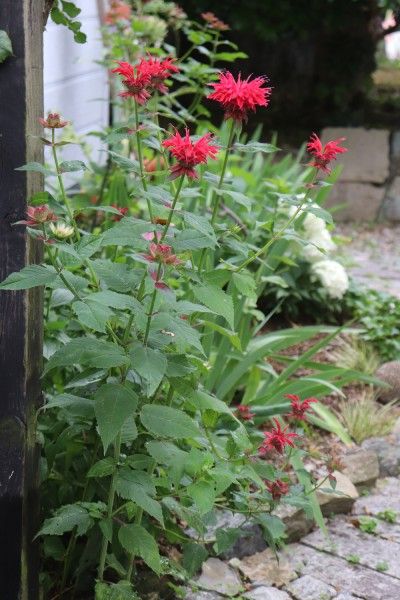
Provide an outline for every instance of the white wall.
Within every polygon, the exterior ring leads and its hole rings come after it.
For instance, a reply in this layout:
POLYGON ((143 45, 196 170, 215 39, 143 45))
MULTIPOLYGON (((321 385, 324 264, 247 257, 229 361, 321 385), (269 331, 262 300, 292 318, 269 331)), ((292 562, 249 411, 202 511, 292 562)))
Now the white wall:
MULTIPOLYGON (((87 44, 78 44, 74 41, 72 33, 64 26, 54 24, 49 18, 44 35, 44 114, 51 110, 58 112, 67 120, 71 121, 76 133, 81 134, 104 127, 108 121, 108 97, 107 74, 106 70, 94 62, 103 58, 103 49, 101 40, 100 25, 96 0, 74 0, 76 5, 80 7, 82 11, 77 19, 82 22, 81 30, 87 34, 87 44)), ((63 150, 63 159, 69 159, 81 158, 79 148, 74 145, 63 150)), ((89 137, 90 143, 95 150, 94 158, 104 161, 104 153, 99 153, 100 144, 95 137, 89 137)))

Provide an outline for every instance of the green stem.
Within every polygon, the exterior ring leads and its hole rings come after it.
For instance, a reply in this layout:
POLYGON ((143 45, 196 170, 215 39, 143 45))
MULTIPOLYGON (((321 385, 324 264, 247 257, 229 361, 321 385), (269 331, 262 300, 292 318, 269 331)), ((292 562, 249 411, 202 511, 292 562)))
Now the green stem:
POLYGON ((178 200, 182 187, 185 175, 182 175, 179 180, 173 201, 168 215, 167 222, 165 225, 162 235, 160 239, 160 244, 164 240, 166 236, 171 223, 172 218, 175 210, 176 204, 178 200))
MULTIPOLYGON (((107 518, 110 519, 112 518, 114 502, 116 490, 116 486, 117 470, 115 470, 112 477, 108 494, 107 509, 107 518)), ((101 547, 98 573, 98 577, 101 582, 103 579, 108 545, 108 541, 105 535, 103 535, 102 543, 101 547)), ((117 463, 120 457, 121 443, 121 433, 119 433, 116 439, 114 446, 114 457, 117 463)))
MULTIPOLYGON (((143 163, 143 159, 141 143, 139 127, 139 122, 138 105, 135 99, 134 103, 135 125, 136 131, 137 151, 138 155, 140 174, 142 185, 145 192, 147 192, 147 185, 144 172, 143 163)), ((146 199, 149 215, 150 221, 153 222, 154 218, 150 200, 147 196, 146 199)))
MULTIPOLYGON (((232 148, 235 130, 235 122, 232 118, 229 134, 228 143, 226 148, 223 162, 220 177, 217 186, 216 191, 219 191, 221 189, 225 176, 228 163, 229 156, 232 148)), ((218 215, 218 210, 220 203, 220 195, 214 193, 211 202, 213 204, 213 208, 211 220, 211 224, 213 225, 218 215)), ((202 251, 199 262, 198 269, 199 273, 201 271, 207 250, 205 247, 202 251)))
POLYGON ((80 234, 75 221, 72 208, 71 207, 68 200, 59 164, 55 142, 55 131, 56 130, 52 129, 52 152, 55 165, 56 169, 57 177, 62 198, 67 210, 69 218, 74 229, 74 233, 78 241, 80 238, 80 234))
MULTIPOLYGON (((157 294, 157 289, 155 286, 154 288, 151 299, 148 315, 145 333, 144 338, 144 345, 147 346, 147 345, 153 313, 155 303, 157 294)), ((158 268, 156 276, 156 280, 155 284, 157 282, 160 276, 162 267, 162 263, 160 261, 158 268)))

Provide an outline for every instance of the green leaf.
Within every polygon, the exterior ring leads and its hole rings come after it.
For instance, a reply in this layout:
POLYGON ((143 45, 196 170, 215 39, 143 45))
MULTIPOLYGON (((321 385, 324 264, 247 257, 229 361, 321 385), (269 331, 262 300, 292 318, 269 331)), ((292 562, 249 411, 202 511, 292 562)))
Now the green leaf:
POLYGON ((234 329, 234 308, 232 298, 219 288, 209 285, 204 285, 202 286, 195 286, 193 289, 194 294, 198 300, 215 313, 225 318, 231 328, 234 329))
POLYGON ((216 245, 217 242, 213 228, 211 225, 209 220, 205 217, 193 214, 194 213, 186 212, 184 214, 184 219, 188 226, 193 228, 213 240, 216 245))
POLYGON ((174 239, 173 246, 176 253, 183 252, 189 250, 196 250, 206 248, 215 248, 216 244, 216 240, 215 240, 208 235, 199 232, 193 229, 186 229, 177 233, 176 237, 174 239))
POLYGON ((105 284, 108 287, 119 292, 126 292, 131 290, 137 283, 137 275, 128 265, 117 263, 101 259, 97 259, 91 262, 91 263, 96 273, 105 284))
POLYGON ((18 171, 37 172, 47 176, 57 175, 56 174, 55 172, 45 167, 40 163, 36 162, 31 162, 22 166, 14 169, 18 171))
POLYGON ((87 170, 87 168, 84 162, 79 160, 73 160, 71 161, 63 161, 59 166, 60 173, 83 171, 87 170))
POLYGON ((13 53, 11 41, 8 35, 4 30, 0 30, 0 63, 1 63, 9 56, 13 53))
POLYGON ((150 441, 146 443, 146 447, 149 453, 159 464, 172 465, 176 464, 178 462, 182 462, 186 461, 188 457, 188 453, 169 442, 154 441, 150 441))
POLYGON ((118 537, 121 544, 124 548, 132 557, 137 556, 141 557, 150 568, 158 574, 160 574, 162 569, 158 547, 156 541, 143 526, 130 524, 124 526, 119 530, 118 537))
POLYGON ((12 273, 0 284, 0 289, 7 290, 16 290, 29 289, 31 288, 49 284, 55 281, 57 277, 57 273, 44 265, 30 265, 21 269, 20 271, 12 273))
POLYGON ((105 452, 110 444, 121 430, 122 427, 127 418, 135 412, 137 405, 137 395, 126 385, 114 383, 107 383, 100 387, 95 394, 95 413, 98 425, 100 438, 101 438, 105 452))
POLYGON ((161 352, 137 343, 131 349, 130 354, 132 358, 132 368, 144 379, 147 384, 147 389, 146 393, 147 397, 152 396, 164 377, 167 367, 167 361, 165 356, 161 352))
POLYGON ((190 438, 199 436, 200 432, 196 424, 187 414, 180 410, 171 407, 152 404, 148 404, 143 406, 140 417, 142 424, 152 433, 164 437, 176 439, 190 438))
POLYGON ((255 141, 251 141, 246 144, 241 144, 236 142, 234 145, 234 149, 245 153, 254 153, 258 152, 267 153, 273 153, 280 149, 271 144, 266 143, 262 143, 255 141))
POLYGON ((239 292, 245 296, 257 301, 256 286, 256 282, 254 276, 247 272, 242 272, 240 273, 234 273, 232 278, 235 286, 239 292))
POLYGON ((45 520, 43 525, 37 535, 62 535, 67 532, 71 531, 75 528, 78 536, 83 535, 88 531, 93 524, 93 520, 90 516, 88 510, 77 504, 69 504, 57 509, 53 517, 45 520))
POLYGON ((115 460, 111 457, 107 457, 98 461, 91 467, 86 476, 90 478, 98 478, 105 477, 110 475, 115 471, 116 465, 115 460))
POLYGON ((201 545, 194 542, 189 542, 183 545, 183 557, 182 562, 183 566, 191 578, 200 569, 203 563, 208 556, 207 550, 201 545))
POLYGON ((197 390, 188 398, 188 402, 189 402, 198 409, 203 410, 211 410, 218 413, 229 414, 227 415, 233 416, 232 411, 226 403, 213 396, 208 393, 201 390, 197 390))
POLYGON ((216 542, 214 548, 218 554, 223 553, 230 549, 235 542, 242 536, 245 535, 245 532, 239 528, 228 528, 226 529, 217 529, 216 534, 216 542))
POLYGON ((85 326, 98 332, 104 333, 106 330, 106 324, 114 314, 112 310, 105 306, 96 302, 92 302, 90 298, 88 298, 83 301, 79 301, 73 302, 72 307, 79 321, 85 326))
POLYGON ((151 476, 146 472, 138 470, 134 470, 125 467, 120 469, 116 479, 116 492, 123 498, 132 501, 158 521, 164 528, 164 523, 161 504, 151 496, 155 496, 156 490, 151 476))
POLYGON ((58 350, 52 355, 47 364, 45 369, 45 373, 56 367, 70 366, 74 364, 79 364, 83 366, 102 368, 107 368, 123 366, 129 364, 129 360, 122 349, 114 343, 93 338, 77 338, 72 340, 58 350))
POLYGON ((215 61, 233 62, 237 60, 238 59, 243 59, 248 58, 248 55, 243 52, 238 51, 240 52, 225 52, 217 53, 214 57, 215 61))
POLYGON ((61 0, 61 2, 63 10, 69 17, 74 18, 78 16, 81 12, 81 9, 79 8, 73 3, 69 1, 65 0, 61 0))
POLYGON ((201 514, 203 515, 211 511, 214 505, 216 494, 215 483, 210 481, 200 480, 192 484, 187 487, 187 491, 189 495, 193 500, 198 508, 201 514))
POLYGON ((133 309, 142 310, 142 306, 136 299, 131 296, 124 294, 119 293, 109 290, 103 290, 105 291, 96 292, 91 294, 84 300, 90 300, 91 302, 95 302, 101 304, 105 306, 123 310, 124 309, 133 309))
MULTIPOLYGON (((95 588, 95 600, 140 600, 139 596, 134 592, 132 584, 126 581, 121 581, 117 583, 109 583, 101 582, 97 581, 95 588)), ((125 571, 122 572, 125 574, 125 571)))

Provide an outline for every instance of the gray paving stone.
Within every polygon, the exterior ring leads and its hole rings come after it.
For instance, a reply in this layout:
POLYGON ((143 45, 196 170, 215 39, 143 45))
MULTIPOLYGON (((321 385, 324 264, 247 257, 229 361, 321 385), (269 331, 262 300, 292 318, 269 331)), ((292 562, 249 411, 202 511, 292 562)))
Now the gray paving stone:
POLYGON ((357 488, 358 491, 371 487, 379 476, 379 463, 376 453, 362 448, 358 448, 355 450, 350 451, 340 458, 344 466, 342 472, 349 477, 352 482, 357 488))
POLYGON ((395 436, 391 439, 388 437, 384 438, 382 437, 370 438, 362 443, 363 448, 371 450, 375 452, 378 458, 381 476, 389 475, 390 476, 396 476, 400 474, 400 445, 397 438, 395 436))
POLYGON ((346 560, 323 552, 317 552, 312 548, 299 543, 288 546, 288 555, 292 557, 292 563, 294 568, 303 575, 311 575, 331 586, 339 593, 345 593, 352 594, 365 600, 395 600, 400 599, 400 581, 386 574, 377 572, 365 567, 348 564, 346 560))
POLYGON ((344 593, 342 593, 337 596, 336 596, 334 600, 362 600, 360 597, 352 595, 353 594, 344 593))
POLYGON ((216 558, 210 558, 205 562, 203 563, 202 572, 196 583, 199 587, 209 591, 214 591, 227 596, 236 596, 243 588, 242 583, 237 573, 225 563, 216 558))
POLYGON ((359 560, 359 564, 366 566, 372 569, 376 569, 378 563, 387 563, 388 568, 384 573, 400 580, 400 564, 398 560, 400 553, 400 545, 396 542, 363 532, 350 522, 343 518, 337 518, 328 524, 329 537, 326 537, 323 532, 319 530, 311 533, 302 540, 303 543, 316 549, 325 551, 345 559, 349 556, 357 556, 359 560))
POLYGON ((291 600, 291 597, 284 591, 276 589, 278 588, 267 586, 260 586, 243 595, 243 598, 250 600, 291 600))
POLYGON ((336 589, 311 575, 305 575, 287 585, 287 589, 296 600, 330 600, 336 596, 336 589))
POLYGON ((355 503, 353 507, 352 513, 356 515, 365 514, 377 515, 378 513, 388 509, 394 510, 397 514, 396 522, 400 524, 400 481, 393 477, 388 477, 377 482, 376 490, 372 493, 366 496, 360 497, 355 503))
POLYGON ((221 600, 224 598, 221 595, 213 592, 209 592, 197 590, 197 591, 194 590, 190 590, 185 596, 184 600, 221 600))

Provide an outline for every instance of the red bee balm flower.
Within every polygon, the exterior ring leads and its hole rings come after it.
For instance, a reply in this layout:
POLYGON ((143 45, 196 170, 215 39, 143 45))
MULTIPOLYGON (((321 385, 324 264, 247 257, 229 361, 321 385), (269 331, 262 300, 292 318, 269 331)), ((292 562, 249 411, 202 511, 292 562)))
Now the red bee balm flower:
POLYGON ((63 121, 59 113, 48 113, 47 117, 46 119, 41 117, 39 120, 40 124, 45 128, 54 129, 63 128, 70 123, 68 122, 70 121, 63 121))
POLYGON ((134 66, 127 62, 119 61, 118 64, 119 66, 112 70, 113 73, 117 73, 123 77, 122 82, 126 89, 126 91, 120 93, 119 95, 124 98, 130 97, 134 98, 137 103, 141 105, 145 104, 150 97, 150 94, 147 88, 150 84, 150 75, 146 72, 141 71, 140 66, 134 66))
POLYGON ((314 159, 309 165, 328 173, 330 173, 329 163, 337 158, 337 155, 347 152, 348 149, 340 146, 339 144, 347 138, 341 138, 327 142, 324 147, 318 136, 314 133, 310 136, 310 140, 307 145, 307 151, 313 155, 314 159))
POLYGON ((282 481, 282 480, 278 479, 278 480, 272 482, 268 482, 266 485, 267 490, 271 493, 273 501, 278 501, 283 496, 287 494, 289 490, 289 484, 282 481))
POLYGON ((168 91, 164 81, 173 73, 179 73, 179 68, 175 65, 173 63, 175 59, 170 57, 160 60, 156 58, 150 57, 140 61, 138 68, 139 73, 149 76, 149 86, 152 90, 164 93, 168 91))
POLYGON ((245 421, 252 420, 255 415, 255 413, 250 412, 250 407, 246 405, 238 405, 237 408, 236 413, 238 418, 245 421))
POLYGON ((285 397, 291 400, 291 413, 287 416, 290 418, 301 421, 306 421, 306 412, 311 409, 311 404, 319 401, 315 398, 309 398, 301 401, 298 395, 291 394, 287 394, 285 397))
POLYGON ((41 225, 47 222, 57 221, 57 217, 50 209, 48 205, 41 205, 37 206, 28 206, 26 212, 27 220, 23 220, 16 223, 17 224, 22 224, 27 225, 31 227, 41 225))
POLYGON ((209 132, 193 143, 190 138, 188 129, 186 129, 183 138, 177 130, 175 134, 163 142, 163 146, 166 147, 177 160, 177 164, 172 167, 171 172, 171 179, 174 179, 182 175, 186 175, 190 178, 197 180, 198 176, 194 169, 194 167, 202 163, 206 163, 208 158, 215 159, 219 149, 218 147, 208 142, 213 138, 209 132))
POLYGON ((272 90, 270 87, 262 87, 267 81, 267 77, 257 77, 252 80, 249 77, 243 81, 240 73, 236 81, 231 72, 228 71, 220 73, 219 82, 208 84, 215 89, 207 98, 220 102, 225 111, 225 119, 231 118, 240 123, 247 120, 247 112, 250 110, 254 112, 257 106, 268 106, 269 100, 272 90))
POLYGON ((172 253, 172 246, 165 244, 153 243, 155 242, 149 244, 149 250, 150 254, 144 256, 148 261, 162 263, 168 265, 178 265, 182 262, 177 256, 172 253))
POLYGON ((259 449, 259 454, 262 456, 266 454, 269 450, 276 450, 278 453, 283 454, 284 448, 287 446, 294 447, 293 439, 299 437, 298 434, 291 432, 286 433, 288 426, 287 426, 282 429, 280 424, 278 420, 274 417, 275 428, 272 428, 272 431, 268 432, 264 432, 265 439, 259 449))

